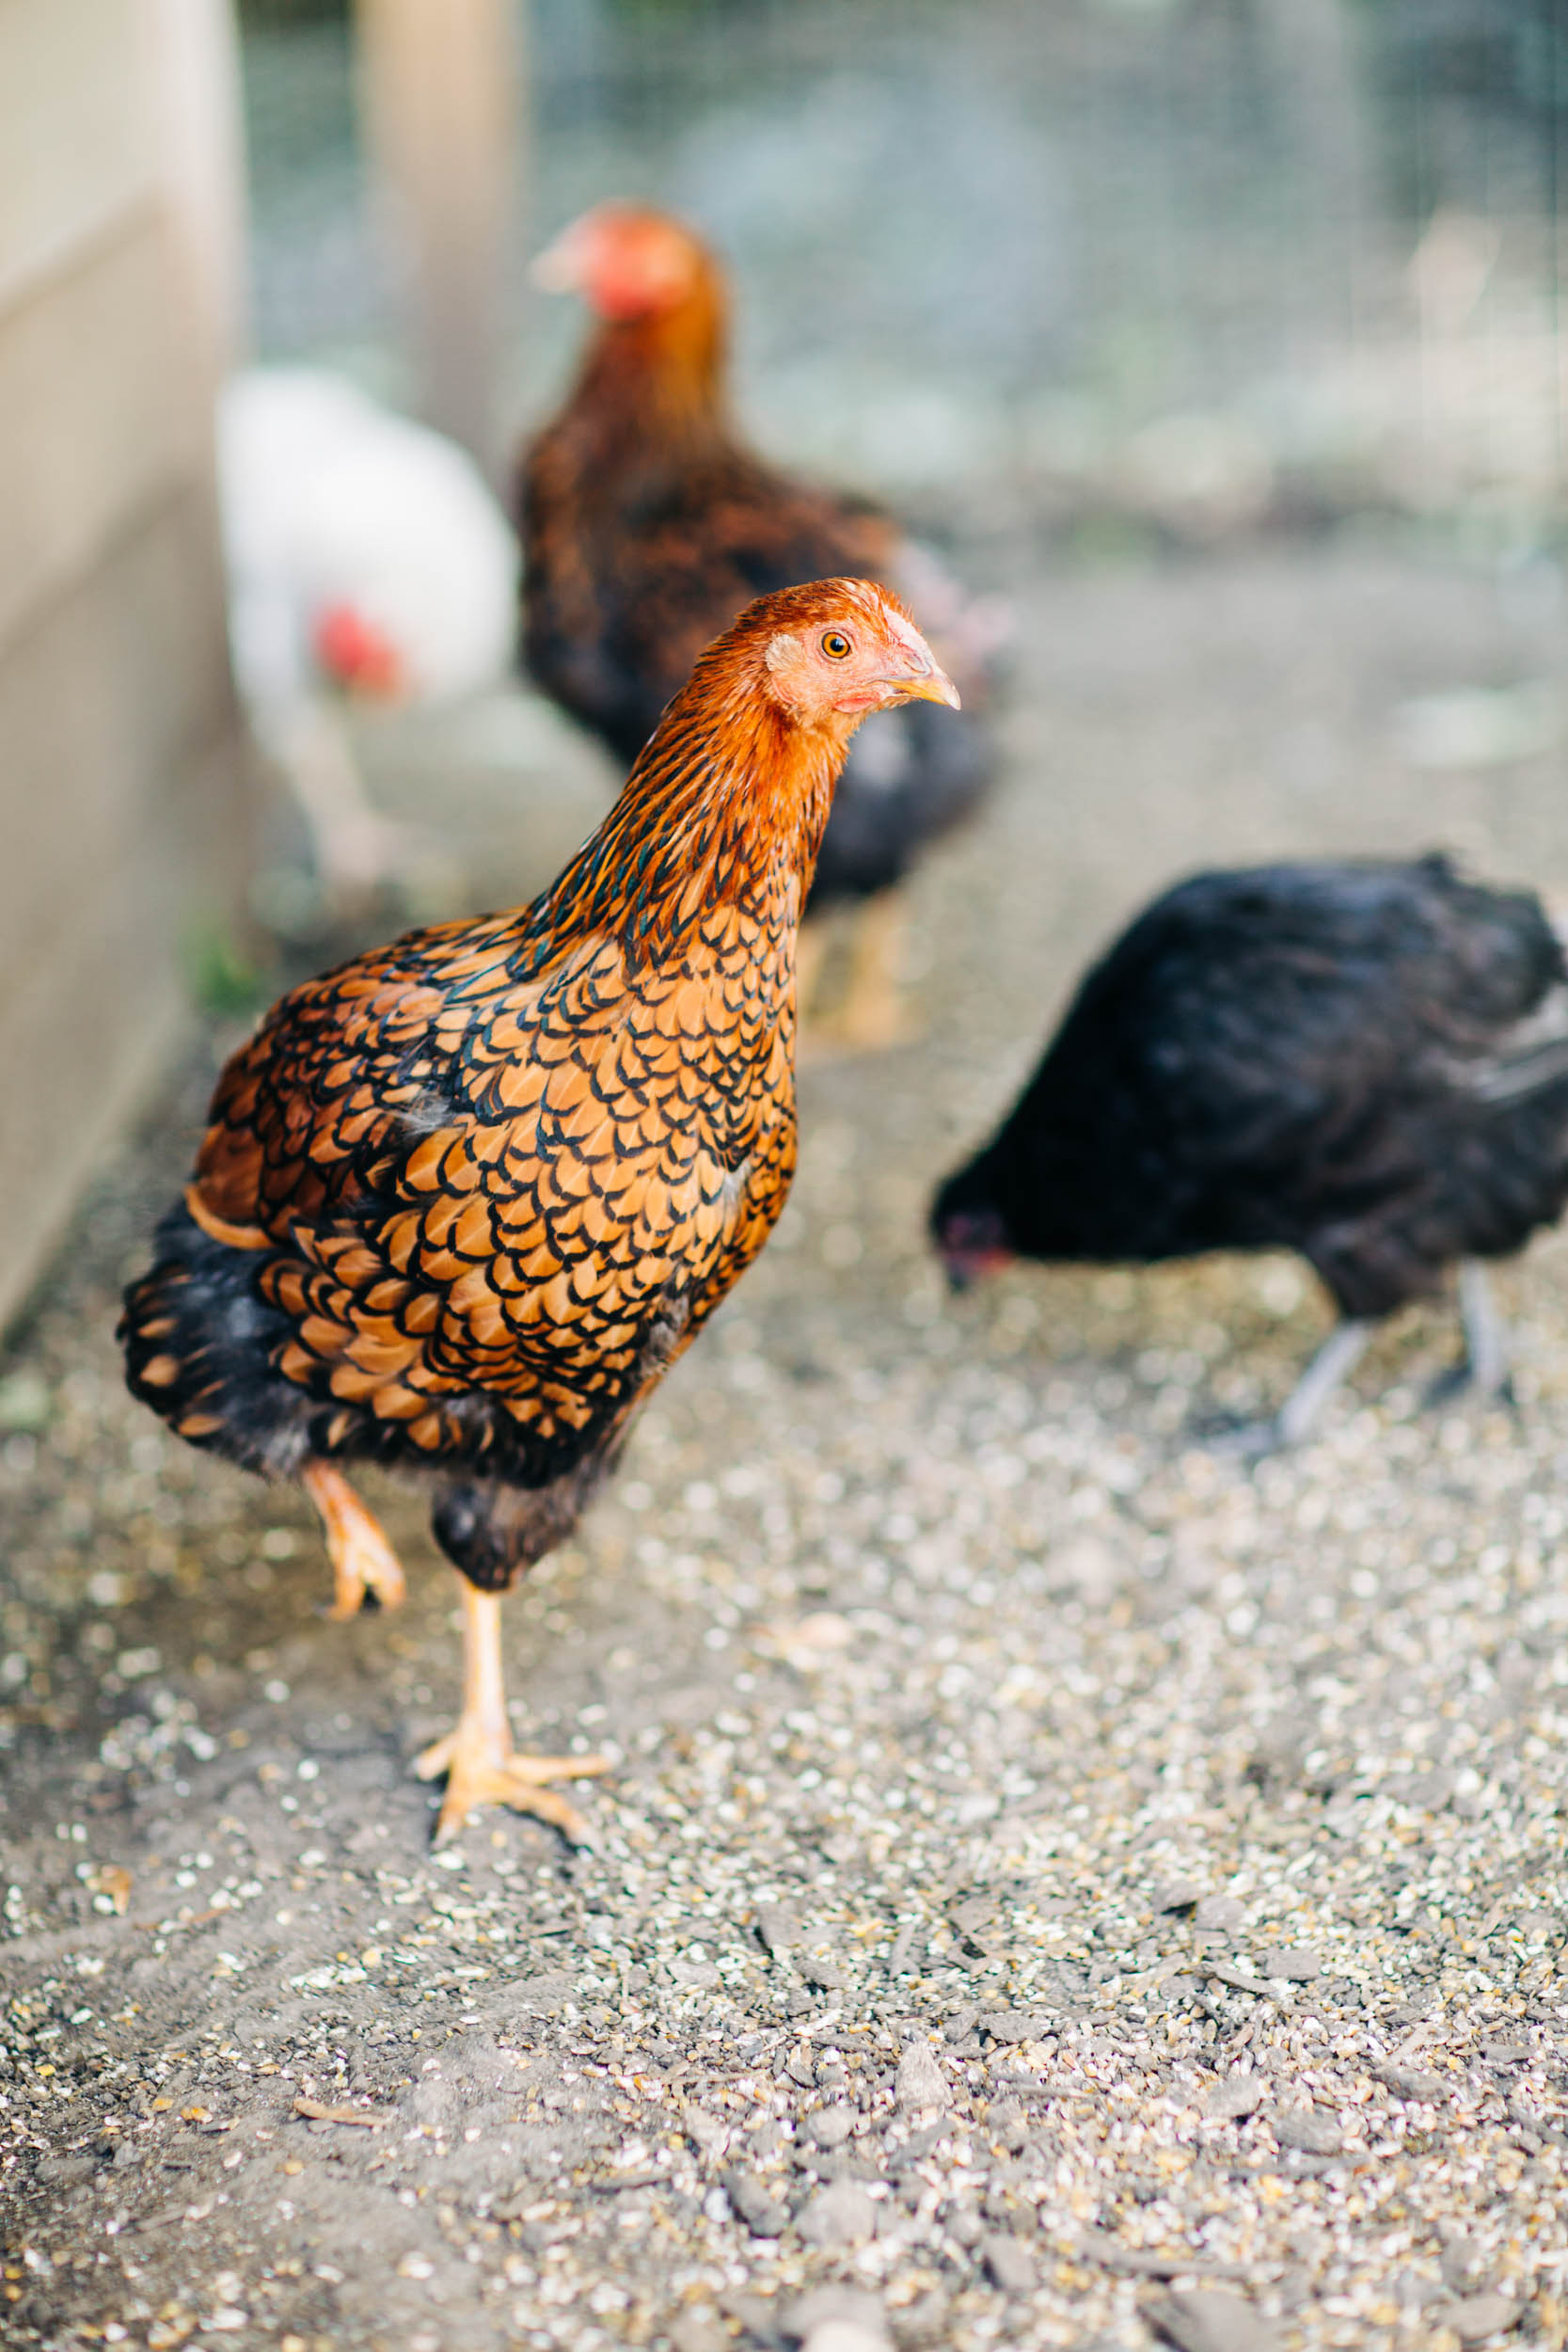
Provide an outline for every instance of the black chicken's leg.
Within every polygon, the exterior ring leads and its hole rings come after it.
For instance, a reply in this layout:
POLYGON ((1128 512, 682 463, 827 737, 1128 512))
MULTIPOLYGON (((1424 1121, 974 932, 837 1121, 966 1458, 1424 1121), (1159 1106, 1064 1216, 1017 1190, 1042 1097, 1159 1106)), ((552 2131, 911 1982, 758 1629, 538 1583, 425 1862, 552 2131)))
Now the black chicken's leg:
POLYGON ((1277 1417, 1277 1444, 1286 1448, 1301 1442, 1312 1432, 1325 1405, 1359 1361, 1376 1327, 1371 1319, 1347 1318, 1337 1327, 1312 1359, 1277 1417))
POLYGON ((1460 1362, 1436 1378, 1426 1394, 1429 1406, 1442 1404, 1467 1391, 1483 1400, 1509 1396, 1509 1336, 1507 1324, 1497 1306, 1487 1271, 1479 1259, 1462 1260, 1458 1276, 1459 1305, 1465 1352, 1460 1362))
POLYGON ((1346 1318, 1338 1325, 1312 1358, 1284 1406, 1271 1421, 1245 1424, 1219 1439, 1219 1452, 1255 1457, 1302 1443, 1313 1431, 1325 1405, 1358 1362, 1376 1327, 1373 1319, 1346 1318))

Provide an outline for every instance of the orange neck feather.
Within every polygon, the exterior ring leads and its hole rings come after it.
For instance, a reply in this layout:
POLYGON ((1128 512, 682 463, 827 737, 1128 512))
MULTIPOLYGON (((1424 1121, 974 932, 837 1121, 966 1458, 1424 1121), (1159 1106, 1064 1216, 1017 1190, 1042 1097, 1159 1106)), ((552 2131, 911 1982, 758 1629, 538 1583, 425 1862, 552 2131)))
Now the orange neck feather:
POLYGON ((725 430, 723 380, 727 357, 727 299, 717 265, 703 254, 690 291, 673 306, 628 320, 600 322, 564 416, 594 419, 603 438, 613 438, 622 420, 639 445, 645 445, 650 437, 685 438, 725 430))
POLYGON ((617 803, 538 910, 534 933, 557 945, 589 930, 617 930, 636 960, 673 950, 705 909, 721 901, 744 904, 765 927, 795 929, 805 898, 855 719, 835 713, 823 726, 802 726, 776 703, 765 686, 761 643, 750 638, 709 647, 636 761, 617 803))

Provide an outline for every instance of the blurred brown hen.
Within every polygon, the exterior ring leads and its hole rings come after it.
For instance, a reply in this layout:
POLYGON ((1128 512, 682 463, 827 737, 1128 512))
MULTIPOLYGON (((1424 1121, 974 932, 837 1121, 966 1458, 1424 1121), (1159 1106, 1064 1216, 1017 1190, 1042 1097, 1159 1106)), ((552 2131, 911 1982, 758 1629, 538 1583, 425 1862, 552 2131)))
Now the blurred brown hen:
POLYGON ((525 453, 517 493, 524 558, 524 659, 537 682, 624 760, 633 759, 702 645, 754 596, 834 572, 868 576, 915 601, 965 696, 966 715, 923 706, 884 715, 863 730, 847 757, 816 869, 811 911, 847 900, 860 908, 852 982, 839 1027, 846 1043, 888 1043, 902 1030, 894 979, 898 914, 892 893, 926 844, 971 812, 991 780, 994 754, 985 726, 973 714, 1001 628, 998 607, 967 602, 932 559, 874 506, 807 485, 766 465, 736 437, 725 397, 727 294, 717 260, 682 223, 642 208, 608 204, 582 217, 534 266, 542 283, 583 294, 600 322, 567 405, 525 453))
POLYGON ((616 806, 553 888, 528 909, 412 933, 292 992, 222 1073, 193 1181, 159 1230, 153 1268, 129 1290, 121 1327, 131 1389, 188 1439, 262 1473, 299 1478, 321 1512, 337 1577, 339 1614, 403 1596, 397 1559, 337 1465, 373 1460, 435 1478, 434 1533, 464 1579, 467 1669, 457 1729, 419 1760, 423 1776, 448 1773, 442 1834, 481 1802, 508 1802, 578 1834, 578 1816, 542 1783, 603 1769, 599 1758, 519 1756, 512 1748, 499 1670, 499 1595, 566 1534, 620 1449, 631 1414, 761 1248, 785 1199, 794 1163, 795 946, 798 923, 847 742, 867 711, 957 696, 903 610, 865 581, 835 580, 761 598, 703 656, 634 767, 616 806))

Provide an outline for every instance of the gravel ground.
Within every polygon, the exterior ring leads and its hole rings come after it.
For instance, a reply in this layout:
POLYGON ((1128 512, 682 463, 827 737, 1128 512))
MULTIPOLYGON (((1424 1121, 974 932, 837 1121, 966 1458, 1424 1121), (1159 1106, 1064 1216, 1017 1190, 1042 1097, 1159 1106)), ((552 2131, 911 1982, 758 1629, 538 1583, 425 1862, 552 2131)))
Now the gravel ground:
POLYGON ((325 1562, 301 1504, 182 1450, 121 1393, 111 1335, 114 1294, 184 1161, 209 1063, 102 1183, 4 1372, 5 1993, 0 2118, 7 2344, 476 2352, 494 2346, 1087 2346, 1215 2352, 1568 2343, 1568 1874, 1563 1866, 1563 1402, 1568 1393, 1568 1250, 1550 1238, 1501 1283, 1519 1333, 1516 1410, 1428 1414, 1420 1394, 1456 1343, 1447 1314, 1411 1314, 1387 1332, 1309 1451, 1251 1469, 1205 1446, 1214 1421, 1279 1400, 1327 1318, 1302 1270, 1272 1257, 1142 1273, 1026 1270, 951 1305, 919 1236, 928 1185, 1007 1095, 1080 961, 1150 888, 1201 858, 1453 843, 1494 872, 1562 879, 1560 764, 1405 767, 1395 711, 1412 694, 1542 677, 1557 659, 1546 587, 1354 548, 1053 580, 1023 594, 1011 786, 987 824, 922 879, 922 1045, 806 1072, 800 1184, 771 1250, 645 1417, 614 1493, 508 1610, 513 1692, 528 1738, 609 1750, 616 1769, 582 1790, 596 1844, 573 1855, 531 1823, 486 1814, 439 1857, 408 1756, 445 1723, 456 1682, 454 1591, 408 1494, 385 1499, 417 1576, 402 1615, 325 1624, 325 1562))

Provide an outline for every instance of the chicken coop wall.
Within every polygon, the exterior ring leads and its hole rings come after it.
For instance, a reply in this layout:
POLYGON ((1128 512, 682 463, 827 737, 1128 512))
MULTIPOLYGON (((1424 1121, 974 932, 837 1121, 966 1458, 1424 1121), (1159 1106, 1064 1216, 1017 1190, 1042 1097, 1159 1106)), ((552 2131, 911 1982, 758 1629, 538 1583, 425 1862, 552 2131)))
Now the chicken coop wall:
POLYGON ((182 938, 232 907, 246 859, 246 788, 228 667, 211 453, 214 383, 229 350, 239 294, 239 179, 232 30, 223 0, 6 0, 0 10, 0 782, 5 796, 7 853, 0 865, 0 1323, 23 1301, 92 1163, 156 1070, 180 1019, 182 938))

